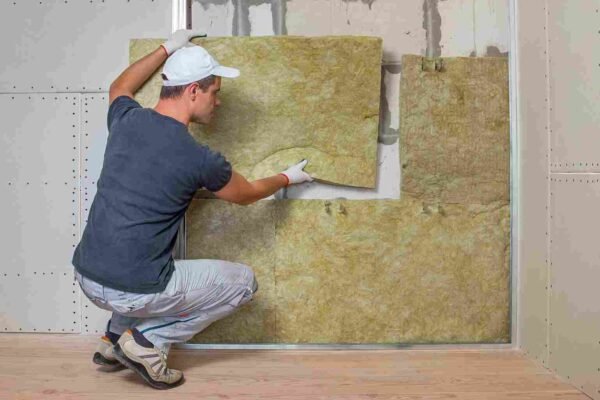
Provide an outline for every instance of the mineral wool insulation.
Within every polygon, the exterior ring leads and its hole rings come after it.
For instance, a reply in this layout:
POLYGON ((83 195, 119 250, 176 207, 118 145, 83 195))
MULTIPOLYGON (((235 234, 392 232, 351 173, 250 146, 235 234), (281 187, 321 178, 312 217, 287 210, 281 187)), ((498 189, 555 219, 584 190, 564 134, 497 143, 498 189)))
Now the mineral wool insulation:
MULTIPOLYGON (((228 318, 216 322, 194 338, 195 343, 496 343, 509 341, 509 261, 510 257, 508 87, 507 59, 440 59, 434 62, 416 55, 403 58, 401 103, 402 200, 304 200, 262 201, 244 208, 216 200, 195 200, 187 213, 187 257, 224 259, 251 265, 261 286, 253 301, 228 318)), ((345 133, 338 123, 351 121, 357 114, 374 123, 373 131, 364 127, 363 147, 375 146, 380 74, 380 42, 362 38, 311 38, 308 43, 322 54, 338 54, 335 48, 348 44, 341 57, 331 57, 326 76, 295 70, 297 85, 283 83, 265 88, 269 96, 258 93, 257 108, 247 93, 260 90, 261 81, 231 87, 231 93, 224 93, 219 125, 203 130, 192 128, 195 137, 231 157, 227 145, 233 146, 232 156, 250 177, 280 171, 275 165, 293 161, 303 150, 315 148, 311 156, 332 155, 331 161, 314 162, 312 172, 331 181, 368 187, 375 176, 376 158, 363 163, 365 173, 348 171, 348 163, 320 143, 337 143, 345 133), (322 84, 329 80, 349 83, 347 65, 373 65, 372 84, 359 95, 344 100, 335 88, 315 102, 323 104, 326 97, 333 103, 310 109, 304 97, 323 96, 322 84), (330 119, 336 129, 319 131, 331 137, 323 142, 309 135, 301 145, 294 141, 298 134, 279 116, 301 108, 319 113, 324 127, 330 119), (252 146, 259 141, 277 144, 268 150, 260 150, 260 157, 236 158, 239 144, 252 146), (236 105, 234 116, 226 112, 229 102, 249 101, 250 105, 236 105), (288 101, 280 111, 264 109, 264 105, 278 102, 288 101), (285 150, 276 147, 287 141, 293 145, 285 150), (354 108, 362 95, 369 100, 354 108), (253 142, 257 125, 262 136, 253 142), (240 114, 264 112, 261 116, 245 116, 240 114), (374 47, 355 51, 357 45, 374 47), (228 139, 219 142, 216 133, 228 139), (316 80, 302 83, 310 75, 316 80)), ((301 38, 221 38, 212 40, 224 65, 240 66, 256 60, 255 52, 261 49, 261 73, 252 72, 253 79, 284 73, 285 65, 302 65, 309 71, 321 71, 307 50, 295 46, 301 38), (272 44, 287 51, 266 51, 272 44), (238 45, 246 40, 249 46, 238 45)), ((138 95, 144 105, 151 106, 156 102, 160 82, 155 79, 138 95)), ((132 41, 132 62, 155 48, 161 41, 132 41)), ((309 123, 310 115, 297 116, 299 125, 309 123)))
MULTIPOLYGON (((334 37, 314 38, 292 37, 228 37, 222 38, 193 39, 195 43, 205 47, 221 64, 238 68, 241 74, 237 79, 223 79, 220 95, 222 104, 209 126, 193 124, 189 128, 195 138, 222 153, 232 162, 234 168, 249 179, 257 179, 277 173, 305 158, 310 160, 306 170, 318 179, 339 184, 372 188, 376 185, 378 120, 380 93, 381 39, 368 37, 334 37)), ((156 105, 161 85, 161 79, 157 71, 135 97, 143 106, 150 107, 156 105)), ((157 48, 162 41, 141 39, 131 41, 130 60, 135 61, 157 48)))

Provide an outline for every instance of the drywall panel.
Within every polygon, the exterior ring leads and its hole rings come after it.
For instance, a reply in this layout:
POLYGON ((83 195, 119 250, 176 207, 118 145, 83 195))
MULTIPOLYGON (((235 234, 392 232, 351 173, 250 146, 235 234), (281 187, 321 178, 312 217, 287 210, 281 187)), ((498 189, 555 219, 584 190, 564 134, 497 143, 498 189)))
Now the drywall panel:
POLYGON ((551 170, 565 172, 600 171, 600 156, 597 150, 600 146, 600 135, 598 135, 600 124, 600 43, 600 0, 572 1, 548 0, 548 33, 549 37, 551 110, 551 170))
POLYGON ((4 232, 1 244, 4 260, 0 265, 0 272, 57 272, 70 266, 72 252, 79 240, 79 220, 78 216, 79 198, 79 140, 80 94, 0 94, 0 108, 4 111, 0 139, 0 178, 3 187, 2 204, 0 215, 4 232))
POLYGON ((81 207, 82 233, 85 226, 91 205, 96 193, 97 187, 97 182, 102 168, 104 155, 108 136, 107 120, 108 106, 108 93, 99 93, 93 94, 83 95, 82 101, 81 142, 81 197, 81 207))
POLYGON ((238 343, 271 343, 276 341, 276 324, 275 267, 276 263, 275 232, 275 212, 278 202, 262 201, 251 207, 240 207, 225 202, 207 200, 209 201, 193 201, 186 215, 187 237, 187 259, 219 259, 242 263, 251 266, 259 283, 259 289, 253 300, 241 309, 232 317, 217 321, 196 337, 194 341, 205 343, 219 342, 238 343))
POLYGON ((234 6, 231 0, 194 0, 192 3, 191 18, 193 29, 203 31, 210 37, 227 36, 231 36, 233 31, 234 6))
POLYGON ((598 240, 600 233, 600 212, 598 206, 600 195, 600 174, 552 174, 551 185, 551 199, 550 230, 551 234, 550 301, 550 346, 549 365, 551 369, 571 383, 596 399, 600 398, 600 292, 597 287, 600 279, 598 240))
MULTIPOLYGON (((81 233, 85 227, 91 205, 97 190, 97 182, 101 171, 108 134, 107 123, 108 101, 108 92, 82 95, 81 146, 81 206, 80 210, 81 218, 81 233)), ((96 306, 81 292, 80 296, 82 325, 81 329, 83 333, 103 333, 111 313, 96 306)))
MULTIPOLYGON (((194 43, 204 46, 224 65, 237 66, 241 71, 241 77, 231 80, 224 80, 221 91, 221 104, 211 124, 205 127, 197 124, 190 125, 190 131, 199 141, 224 154, 241 174, 250 179, 257 179, 277 173, 303 159, 310 160, 306 170, 317 179, 344 185, 373 188, 376 183, 378 122, 379 118, 381 41, 377 38, 355 37, 304 38, 298 37, 232 37, 222 38, 194 39, 194 43)), ((158 72, 135 96, 143 106, 151 106, 157 102, 161 84, 158 72)), ((135 61, 156 48, 161 40, 133 40, 131 50, 131 62, 135 61)))
POLYGON ((10 272, 0 274, 0 302, 2 306, 0 312, 0 332, 70 333, 80 333, 81 329, 80 318, 79 291, 78 286, 74 280, 73 267, 64 267, 58 270, 41 272, 37 271, 16 272, 17 268, 10 272))
POLYGON ((303 343, 420 343, 505 342, 509 340, 508 288, 509 254, 509 207, 499 203, 486 206, 438 205, 431 208, 415 198, 401 201, 372 200, 368 201, 313 200, 263 201, 247 207, 233 206, 217 200, 197 200, 189 210, 187 247, 190 258, 216 258, 245 263, 255 270, 260 288, 255 297, 256 303, 229 317, 211 331, 199 334, 195 341, 224 343, 253 342, 303 343))
POLYGON ((514 289, 518 291, 518 345, 530 356, 547 366, 548 346, 547 334, 548 290, 548 231, 547 222, 549 193, 548 188, 548 131, 547 127, 548 111, 546 40, 545 22, 546 12, 543 2, 517 1, 518 59, 518 87, 517 91, 519 154, 520 164, 518 177, 519 181, 518 238, 519 287, 514 289))
POLYGON ((166 37, 171 31, 172 0, 140 0, 74 1, 53 0, 33 1, 16 0, 0 2, 0 46, 3 50, 3 64, 0 70, 0 92, 82 92, 107 91, 111 83, 128 65, 128 40, 133 37, 166 37))
POLYGON ((0 269, 0 330, 11 331, 79 332, 79 294, 73 283, 73 269, 70 263, 73 250, 79 239, 79 151, 80 95, 74 94, 55 93, 51 94, 0 94, 0 108, 4 110, 2 130, 0 137, 0 180, 2 184, 0 215, 3 231, 0 248, 4 256, 0 269))
POLYGON ((423 201, 462 204, 487 204, 494 201, 509 202, 510 137, 508 103, 508 64, 506 58, 446 58, 433 60, 418 56, 406 55, 403 59, 401 91, 401 136, 402 194, 422 199, 423 201))
POLYGON ((425 54, 426 44, 426 32, 423 22, 423 1, 408 1, 387 0, 365 1, 332 0, 332 35, 364 35, 381 37, 383 41, 383 62, 388 63, 400 63, 403 54, 425 54))

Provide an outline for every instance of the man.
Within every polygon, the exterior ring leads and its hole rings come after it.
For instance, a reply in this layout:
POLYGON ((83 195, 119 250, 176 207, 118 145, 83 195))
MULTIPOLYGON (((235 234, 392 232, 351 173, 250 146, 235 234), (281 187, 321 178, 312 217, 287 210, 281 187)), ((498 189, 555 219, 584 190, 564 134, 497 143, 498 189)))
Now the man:
POLYGON ((237 69, 220 66, 203 48, 188 44, 190 38, 203 35, 187 30, 179 30, 157 49, 127 68, 110 86, 108 120, 109 135, 97 191, 82 238, 73 256, 76 278, 85 294, 94 304, 113 313, 93 359, 96 363, 114 371, 125 366, 136 372, 154 388, 167 389, 183 383, 183 372, 166 367, 169 344, 186 341, 215 321, 228 315, 250 300, 258 287, 252 270, 245 265, 219 260, 174 260, 171 256, 178 228, 196 190, 203 187, 215 193, 219 199, 245 205, 269 196, 287 185, 313 180, 304 170, 306 160, 277 175, 251 182, 232 170, 230 163, 220 154, 196 142, 186 130, 190 122, 209 123, 219 102, 218 95, 222 77, 235 78, 240 74, 237 69), (154 109, 142 108, 133 98, 134 94, 165 60, 161 97, 154 109))

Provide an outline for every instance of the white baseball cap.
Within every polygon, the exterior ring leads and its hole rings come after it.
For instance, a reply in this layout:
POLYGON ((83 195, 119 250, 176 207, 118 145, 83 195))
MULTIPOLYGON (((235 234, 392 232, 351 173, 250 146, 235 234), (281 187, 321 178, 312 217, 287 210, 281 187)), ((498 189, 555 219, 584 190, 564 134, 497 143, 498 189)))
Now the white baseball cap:
POLYGON ((163 86, 177 86, 195 82, 212 75, 230 78, 237 78, 240 74, 239 70, 234 68, 222 66, 201 46, 191 45, 192 46, 180 48, 168 57, 163 68, 162 73, 166 76, 167 80, 163 80, 163 86))

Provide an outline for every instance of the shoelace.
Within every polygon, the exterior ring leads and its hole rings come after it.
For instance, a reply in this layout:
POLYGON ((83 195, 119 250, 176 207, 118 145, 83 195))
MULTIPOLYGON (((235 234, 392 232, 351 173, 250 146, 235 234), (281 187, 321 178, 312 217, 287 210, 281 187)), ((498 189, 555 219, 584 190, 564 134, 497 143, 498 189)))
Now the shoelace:
POLYGON ((163 365, 163 369, 162 373, 168 376, 170 376, 172 372, 167 366, 167 354, 163 351, 159 349, 157 349, 161 360, 161 364, 163 365))

